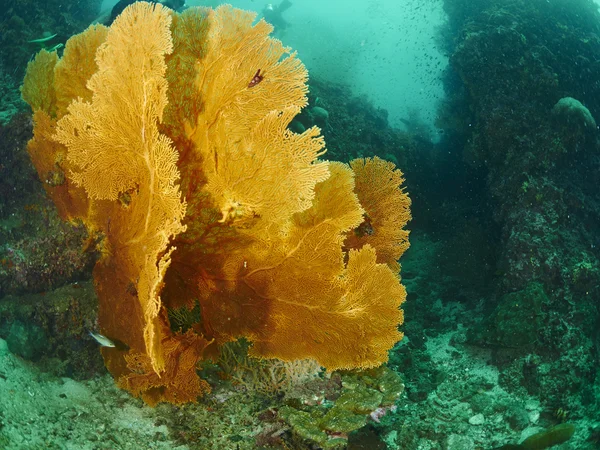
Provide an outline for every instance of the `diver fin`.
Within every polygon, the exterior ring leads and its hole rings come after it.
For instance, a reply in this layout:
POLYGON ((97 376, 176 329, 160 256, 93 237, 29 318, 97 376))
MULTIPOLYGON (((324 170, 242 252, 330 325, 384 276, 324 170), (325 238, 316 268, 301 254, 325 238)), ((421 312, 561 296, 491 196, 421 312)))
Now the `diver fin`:
POLYGON ((278 12, 281 13, 293 6, 292 2, 289 0, 283 0, 277 8, 278 12))

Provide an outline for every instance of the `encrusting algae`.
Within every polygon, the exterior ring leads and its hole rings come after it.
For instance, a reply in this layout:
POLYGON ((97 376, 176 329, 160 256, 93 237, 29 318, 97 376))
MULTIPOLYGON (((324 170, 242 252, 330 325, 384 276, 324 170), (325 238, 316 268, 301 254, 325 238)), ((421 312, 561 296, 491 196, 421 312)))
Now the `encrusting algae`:
POLYGON ((377 158, 353 161, 350 165, 317 159, 326 151, 317 127, 297 135, 287 126, 306 104, 307 70, 290 50, 269 35, 273 28, 262 20, 252 26, 256 14, 224 6, 215 9, 191 8, 179 15, 160 5, 137 2, 124 11, 109 28, 96 24, 67 42, 63 57, 42 50, 29 65, 21 94, 34 110, 34 136, 28 148, 41 180, 60 179, 60 183, 44 183, 64 220, 83 221, 102 254, 93 271, 99 300, 99 333, 126 345, 101 348, 107 366, 119 385, 153 405, 161 401, 180 403, 193 401, 211 388, 195 372, 200 361, 218 356, 221 345, 243 337, 251 343, 250 356, 288 361, 313 359, 329 370, 377 367, 386 361, 388 350, 403 336, 396 327, 404 321, 400 306, 407 296, 399 278, 397 260, 408 247, 409 198, 400 187, 404 177, 392 164, 377 158), (184 331, 170 328, 168 310, 199 307, 198 321, 184 331))

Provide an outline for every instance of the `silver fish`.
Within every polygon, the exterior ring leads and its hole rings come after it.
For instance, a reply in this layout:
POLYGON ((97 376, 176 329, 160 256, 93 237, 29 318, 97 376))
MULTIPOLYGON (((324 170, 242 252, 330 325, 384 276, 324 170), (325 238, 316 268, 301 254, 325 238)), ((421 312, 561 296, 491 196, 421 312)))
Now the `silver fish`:
POLYGON ((115 343, 103 335, 101 334, 90 331, 89 333, 101 346, 108 347, 115 347, 115 343))

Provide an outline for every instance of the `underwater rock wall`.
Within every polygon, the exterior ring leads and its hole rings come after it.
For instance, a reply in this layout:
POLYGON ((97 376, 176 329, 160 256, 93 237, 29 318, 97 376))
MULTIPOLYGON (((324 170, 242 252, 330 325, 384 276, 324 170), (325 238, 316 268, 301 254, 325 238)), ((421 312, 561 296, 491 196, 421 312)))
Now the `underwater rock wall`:
POLYGON ((565 97, 572 97, 586 107, 594 118, 600 117, 600 16, 593 1, 551 1, 445 2, 455 40, 449 46, 452 74, 447 76, 447 90, 455 93, 449 99, 453 123, 463 124, 452 131, 464 140, 464 160, 486 174, 488 190, 495 203, 494 219, 502 229, 495 300, 487 305, 491 313, 484 323, 488 325, 472 333, 471 341, 483 345, 505 346, 496 352, 496 362, 507 371, 516 371, 522 385, 546 398, 560 403, 566 394, 579 391, 583 399, 596 372, 597 362, 593 353, 600 281, 598 237, 600 229, 600 196, 596 186, 600 170, 598 132, 586 114, 565 114, 555 105, 565 97), (518 330, 518 341, 529 345, 517 349, 510 347, 503 338, 507 329, 518 330), (532 290, 539 292, 535 306, 530 302, 532 290), (509 295, 517 295, 527 300, 518 304, 509 295), (524 324, 533 320, 539 324, 535 328, 524 324), (530 351, 529 359, 514 359, 515 355, 524 357, 530 351), (521 311, 507 311, 519 304, 521 311))

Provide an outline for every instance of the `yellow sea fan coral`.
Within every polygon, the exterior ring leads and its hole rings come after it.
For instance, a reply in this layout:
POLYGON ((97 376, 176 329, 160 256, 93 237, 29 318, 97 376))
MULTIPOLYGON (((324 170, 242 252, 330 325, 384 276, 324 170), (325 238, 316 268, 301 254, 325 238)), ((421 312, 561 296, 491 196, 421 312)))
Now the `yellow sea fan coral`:
POLYGON ((69 148, 68 158, 74 165, 72 177, 76 183, 84 186, 90 198, 116 200, 119 194, 146 183, 156 174, 156 181, 177 179, 176 153, 165 136, 160 135, 156 125, 167 103, 164 56, 172 51, 169 29, 171 19, 166 10, 159 14, 152 14, 153 7, 144 3, 140 3, 126 14, 121 15, 111 28, 105 41, 98 50, 96 60, 99 70, 89 79, 88 88, 93 92, 92 103, 77 98, 69 107, 69 115, 58 122, 57 140, 69 148))
POLYGON ((232 221, 255 216, 259 216, 270 222, 286 221, 294 213, 303 211, 311 206, 314 195, 314 186, 329 176, 328 163, 314 161, 322 153, 323 139, 318 137, 318 129, 312 128, 301 134, 295 134, 285 129, 294 116, 299 113, 299 109, 290 107, 281 112, 272 110, 250 130, 246 138, 236 143, 231 141, 225 130, 224 124, 219 124, 223 138, 221 146, 217 147, 215 152, 220 162, 206 171, 208 182, 206 188, 221 207, 224 221, 232 221))
POLYGON ((68 165, 66 161, 67 149, 53 139, 55 133, 56 121, 49 116, 44 110, 39 109, 33 114, 34 125, 34 136, 28 144, 28 151, 38 173, 39 178, 43 181, 44 188, 55 204, 61 218, 70 221, 87 215, 89 208, 90 202, 82 188, 75 185, 68 177, 68 165))
POLYGON ((307 90, 306 83, 308 75, 304 66, 288 48, 283 46, 280 41, 269 36, 273 27, 263 20, 252 26, 256 13, 233 8, 229 5, 223 5, 209 12, 210 25, 206 42, 206 52, 204 57, 198 60, 199 65, 195 83, 205 102, 205 109, 198 117, 195 130, 199 132, 206 131, 216 119, 223 117, 227 122, 237 124, 232 127, 232 141, 245 136, 243 132, 250 129, 272 111, 280 111, 289 106, 305 107, 307 90), (254 87, 249 88, 249 83, 259 68, 264 76, 263 81, 254 87))
POLYGON ((201 358, 204 350, 208 342, 190 330, 183 334, 179 333, 169 336, 167 329, 159 334, 166 336, 161 346, 166 356, 165 367, 165 373, 159 375, 154 371, 151 358, 145 353, 131 353, 125 356, 129 368, 131 372, 118 379, 118 385, 137 396, 141 396, 148 405, 153 406, 162 401, 178 404, 193 402, 200 396, 210 392, 210 387, 206 381, 199 379, 196 373, 197 363, 201 358))
POLYGON ((356 176, 356 192, 360 201, 366 212, 363 223, 347 236, 346 247, 357 249, 368 243, 377 250, 377 261, 388 264, 396 273, 400 267, 397 261, 409 247, 408 237, 409 233, 405 227, 410 218, 410 199, 402 187, 404 180, 403 173, 390 162, 376 157, 372 158, 353 160, 350 164, 356 176))
POLYGON ((140 2, 127 9, 115 22, 108 32, 105 42, 98 48, 96 59, 98 70, 90 79, 87 85, 92 93, 91 103, 77 98, 68 108, 69 113, 58 121, 56 139, 68 148, 67 158, 72 165, 71 178, 85 189, 91 199, 117 201, 120 195, 126 207, 110 213, 111 224, 97 224, 108 236, 108 241, 112 249, 112 263, 120 266, 135 286, 144 319, 144 342, 154 368, 159 373, 164 367, 164 357, 158 347, 162 339, 156 334, 155 324, 160 308, 160 292, 164 273, 170 262, 167 246, 171 237, 183 231, 182 220, 185 213, 185 206, 176 183, 179 177, 176 151, 167 137, 159 133, 157 124, 167 103, 164 56, 173 50, 169 30, 171 18, 167 8, 140 2))
POLYGON ((92 101, 92 92, 87 86, 88 81, 98 68, 95 58, 97 49, 105 40, 109 29, 102 25, 94 25, 68 40, 62 57, 55 67, 55 87, 57 99, 57 117, 60 118, 67 113, 67 108, 72 101, 79 98, 84 101, 92 101))
POLYGON ((56 203, 84 222, 103 250, 93 272, 98 293, 100 332, 123 345, 102 350, 106 365, 119 384, 150 403, 192 401, 209 388, 196 374, 197 363, 216 354, 223 344, 244 337, 252 344, 251 355, 288 361, 312 359, 329 369, 374 367, 387 360, 387 352, 401 336, 396 327, 403 321, 399 307, 406 297, 393 264, 406 246, 406 232, 396 230, 408 220, 408 199, 400 189, 401 177, 391 166, 370 160, 350 166, 318 160, 325 147, 316 127, 296 135, 287 127, 306 102, 306 68, 279 41, 268 36, 271 28, 264 20, 252 25, 256 15, 224 6, 214 10, 199 7, 178 15, 159 5, 135 2, 107 30, 96 26, 68 43, 63 60, 52 63, 52 56, 40 56, 29 68, 23 96, 36 108, 34 137, 28 148, 42 178, 58 164, 65 182, 49 190, 56 203), (198 305, 200 313, 184 334, 170 329, 168 310, 198 305), (363 239, 364 224, 374 227, 376 239, 363 239))
POLYGON ((396 330, 403 318, 398 308, 405 298, 405 293, 396 276, 387 266, 375 263, 375 251, 368 246, 358 252, 352 252, 346 267, 342 247, 345 232, 361 223, 363 211, 353 190, 354 186, 353 173, 348 167, 340 163, 331 163, 331 177, 316 186, 313 207, 295 215, 285 233, 275 233, 270 228, 257 226, 239 233, 250 235, 253 241, 241 255, 231 251, 223 268, 223 277, 228 283, 225 293, 218 283, 215 291, 203 304, 207 315, 215 324, 215 331, 232 337, 242 335, 252 342, 251 355, 266 358, 276 358, 284 360, 315 359, 323 366, 332 370, 343 368, 372 367, 382 364, 387 358, 387 352, 401 336, 396 330))
POLYGON ((43 50, 37 54, 33 60, 28 63, 26 73, 21 90, 22 97, 31 107, 33 111, 41 110, 47 113, 51 117, 55 117, 56 113, 56 96, 54 86, 54 69, 58 61, 58 56, 56 51, 50 52, 43 50))
POLYGON ((210 27, 209 15, 211 10, 204 8, 189 8, 180 14, 174 14, 171 28, 174 50, 166 59, 167 64, 168 98, 169 104, 165 111, 163 125, 170 137, 175 141, 179 141, 185 135, 185 131, 194 125, 198 115, 204 107, 204 102, 201 92, 192 81, 196 78, 197 71, 207 51, 207 34, 210 27))
POLYGON ((197 61, 197 73, 195 82, 203 107, 187 133, 203 160, 203 170, 207 183, 205 188, 216 202, 223 215, 222 220, 243 220, 257 215, 275 221, 284 220, 290 214, 310 207, 314 185, 328 176, 327 163, 314 161, 322 152, 323 142, 314 128, 301 135, 287 132, 285 127, 306 103, 306 70, 299 60, 277 40, 269 37, 272 27, 262 20, 252 26, 255 14, 225 5, 207 13, 209 23, 206 40, 196 52, 203 55, 197 61), (264 76, 262 82, 252 87, 248 84, 259 68, 264 76))
POLYGON ((59 60, 56 53, 41 51, 29 65, 22 89, 23 97, 31 106, 34 111, 34 137, 28 145, 28 150, 46 190, 55 203, 62 218, 68 220, 87 217, 91 203, 83 189, 77 186, 68 175, 72 167, 67 160, 67 148, 53 139, 56 129, 56 119, 64 116, 71 101, 79 97, 85 100, 91 100, 91 92, 86 86, 87 81, 97 70, 95 55, 97 48, 105 39, 107 31, 106 27, 96 25, 67 41, 63 57, 59 60))

